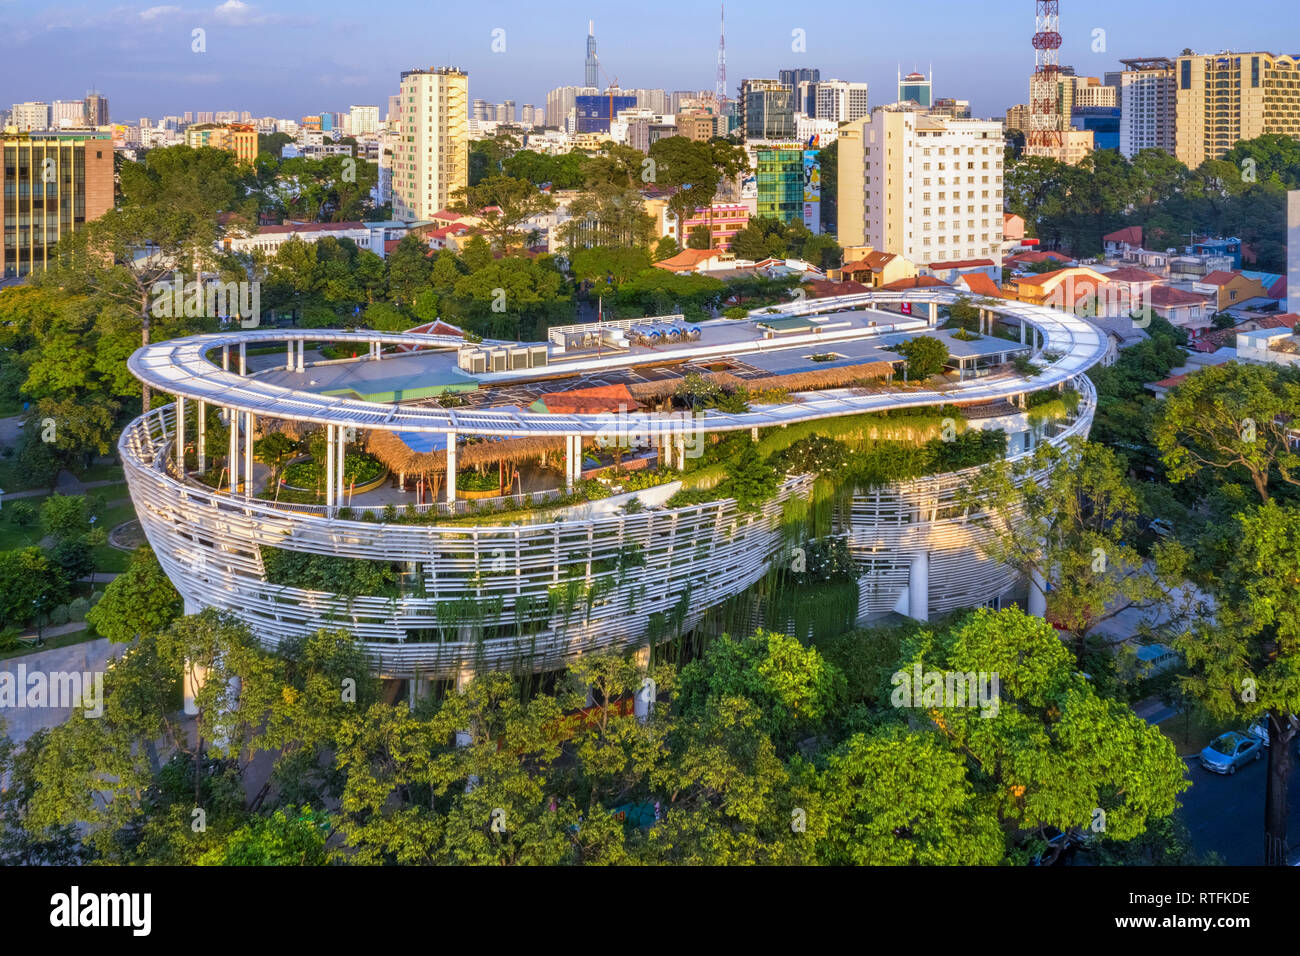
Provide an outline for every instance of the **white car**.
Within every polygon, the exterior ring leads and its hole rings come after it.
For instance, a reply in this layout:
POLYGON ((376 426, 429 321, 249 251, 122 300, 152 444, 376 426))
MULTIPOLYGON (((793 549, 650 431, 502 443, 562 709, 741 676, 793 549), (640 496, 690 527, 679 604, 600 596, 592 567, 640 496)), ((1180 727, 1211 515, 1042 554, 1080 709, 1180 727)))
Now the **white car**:
MULTIPOLYGON (((1260 738, 1266 748, 1270 746, 1268 727, 1269 722, 1266 714, 1257 719, 1248 727, 1247 732, 1253 736, 1260 738)), ((1300 721, 1294 714, 1290 718, 1290 722, 1293 727, 1300 726, 1300 721)))

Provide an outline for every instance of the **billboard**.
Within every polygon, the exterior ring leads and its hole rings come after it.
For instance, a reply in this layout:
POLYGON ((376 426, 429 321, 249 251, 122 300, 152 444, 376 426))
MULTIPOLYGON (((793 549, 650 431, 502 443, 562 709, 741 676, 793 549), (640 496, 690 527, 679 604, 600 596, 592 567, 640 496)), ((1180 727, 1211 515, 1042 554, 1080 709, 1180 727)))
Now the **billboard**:
POLYGON ((803 222, 808 229, 816 234, 821 232, 820 216, 821 200, 820 164, 815 150, 806 150, 803 154, 803 222))

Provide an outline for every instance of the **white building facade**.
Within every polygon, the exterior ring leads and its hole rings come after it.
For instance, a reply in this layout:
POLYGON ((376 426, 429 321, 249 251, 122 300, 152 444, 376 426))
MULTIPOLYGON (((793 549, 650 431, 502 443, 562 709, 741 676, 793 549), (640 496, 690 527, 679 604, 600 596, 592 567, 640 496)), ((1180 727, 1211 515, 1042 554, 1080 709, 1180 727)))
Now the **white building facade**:
POLYGON ((469 103, 467 74, 459 69, 448 67, 404 72, 402 76, 400 99, 400 131, 394 159, 392 193, 395 218, 407 221, 425 220, 449 205, 456 191, 468 186, 469 103))
POLYGON ((1174 67, 1170 62, 1168 66, 1126 70, 1121 75, 1120 98, 1121 102, 1120 153, 1129 160, 1143 149, 1158 149, 1173 155, 1176 148, 1176 92, 1174 67))

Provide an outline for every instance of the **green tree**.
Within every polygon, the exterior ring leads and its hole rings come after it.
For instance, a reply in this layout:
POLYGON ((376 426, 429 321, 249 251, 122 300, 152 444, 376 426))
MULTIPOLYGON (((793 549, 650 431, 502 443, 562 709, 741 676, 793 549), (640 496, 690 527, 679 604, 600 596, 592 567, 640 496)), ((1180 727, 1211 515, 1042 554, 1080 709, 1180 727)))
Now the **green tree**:
POLYGON ((912 338, 898 346, 897 350, 907 361, 906 367, 909 377, 917 382, 943 372, 949 357, 947 347, 939 339, 923 335, 912 338))
POLYGON ((529 219, 553 210, 556 204, 554 199, 526 180, 503 176, 488 176, 477 185, 464 187, 455 194, 451 206, 453 211, 471 215, 480 220, 483 230, 497 250, 506 253, 521 244, 520 227, 529 219))
POLYGON ((87 621, 100 635, 118 643, 130 643, 139 635, 163 630, 182 614, 183 606, 182 598, 168 579, 150 548, 142 545, 133 555, 127 570, 109 583, 101 599, 87 614, 87 621))
POLYGON ((708 227, 704 225, 697 225, 690 230, 688 241, 688 248, 700 250, 707 250, 711 248, 712 244, 712 235, 708 227))
POLYGON ((69 584, 63 573, 39 547, 27 548, 0 552, 0 621, 22 625, 36 621, 55 607, 67 601, 69 596, 69 584))

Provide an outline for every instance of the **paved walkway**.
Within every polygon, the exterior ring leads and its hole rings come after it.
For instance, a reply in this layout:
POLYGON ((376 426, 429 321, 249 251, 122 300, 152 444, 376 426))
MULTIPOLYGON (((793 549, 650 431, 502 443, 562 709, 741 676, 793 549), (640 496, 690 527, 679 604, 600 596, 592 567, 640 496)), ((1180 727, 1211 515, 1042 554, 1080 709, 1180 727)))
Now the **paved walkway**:
MULTIPOLYGON (((17 682, 20 664, 28 676, 38 672, 48 675, 52 672, 102 673, 108 661, 120 656, 127 647, 101 639, 54 649, 40 649, 32 653, 0 662, 0 671, 12 674, 17 682)), ((67 719, 75 709, 71 707, 7 707, 0 707, 0 718, 4 719, 8 736, 17 744, 23 744, 36 730, 52 728, 67 719)))

